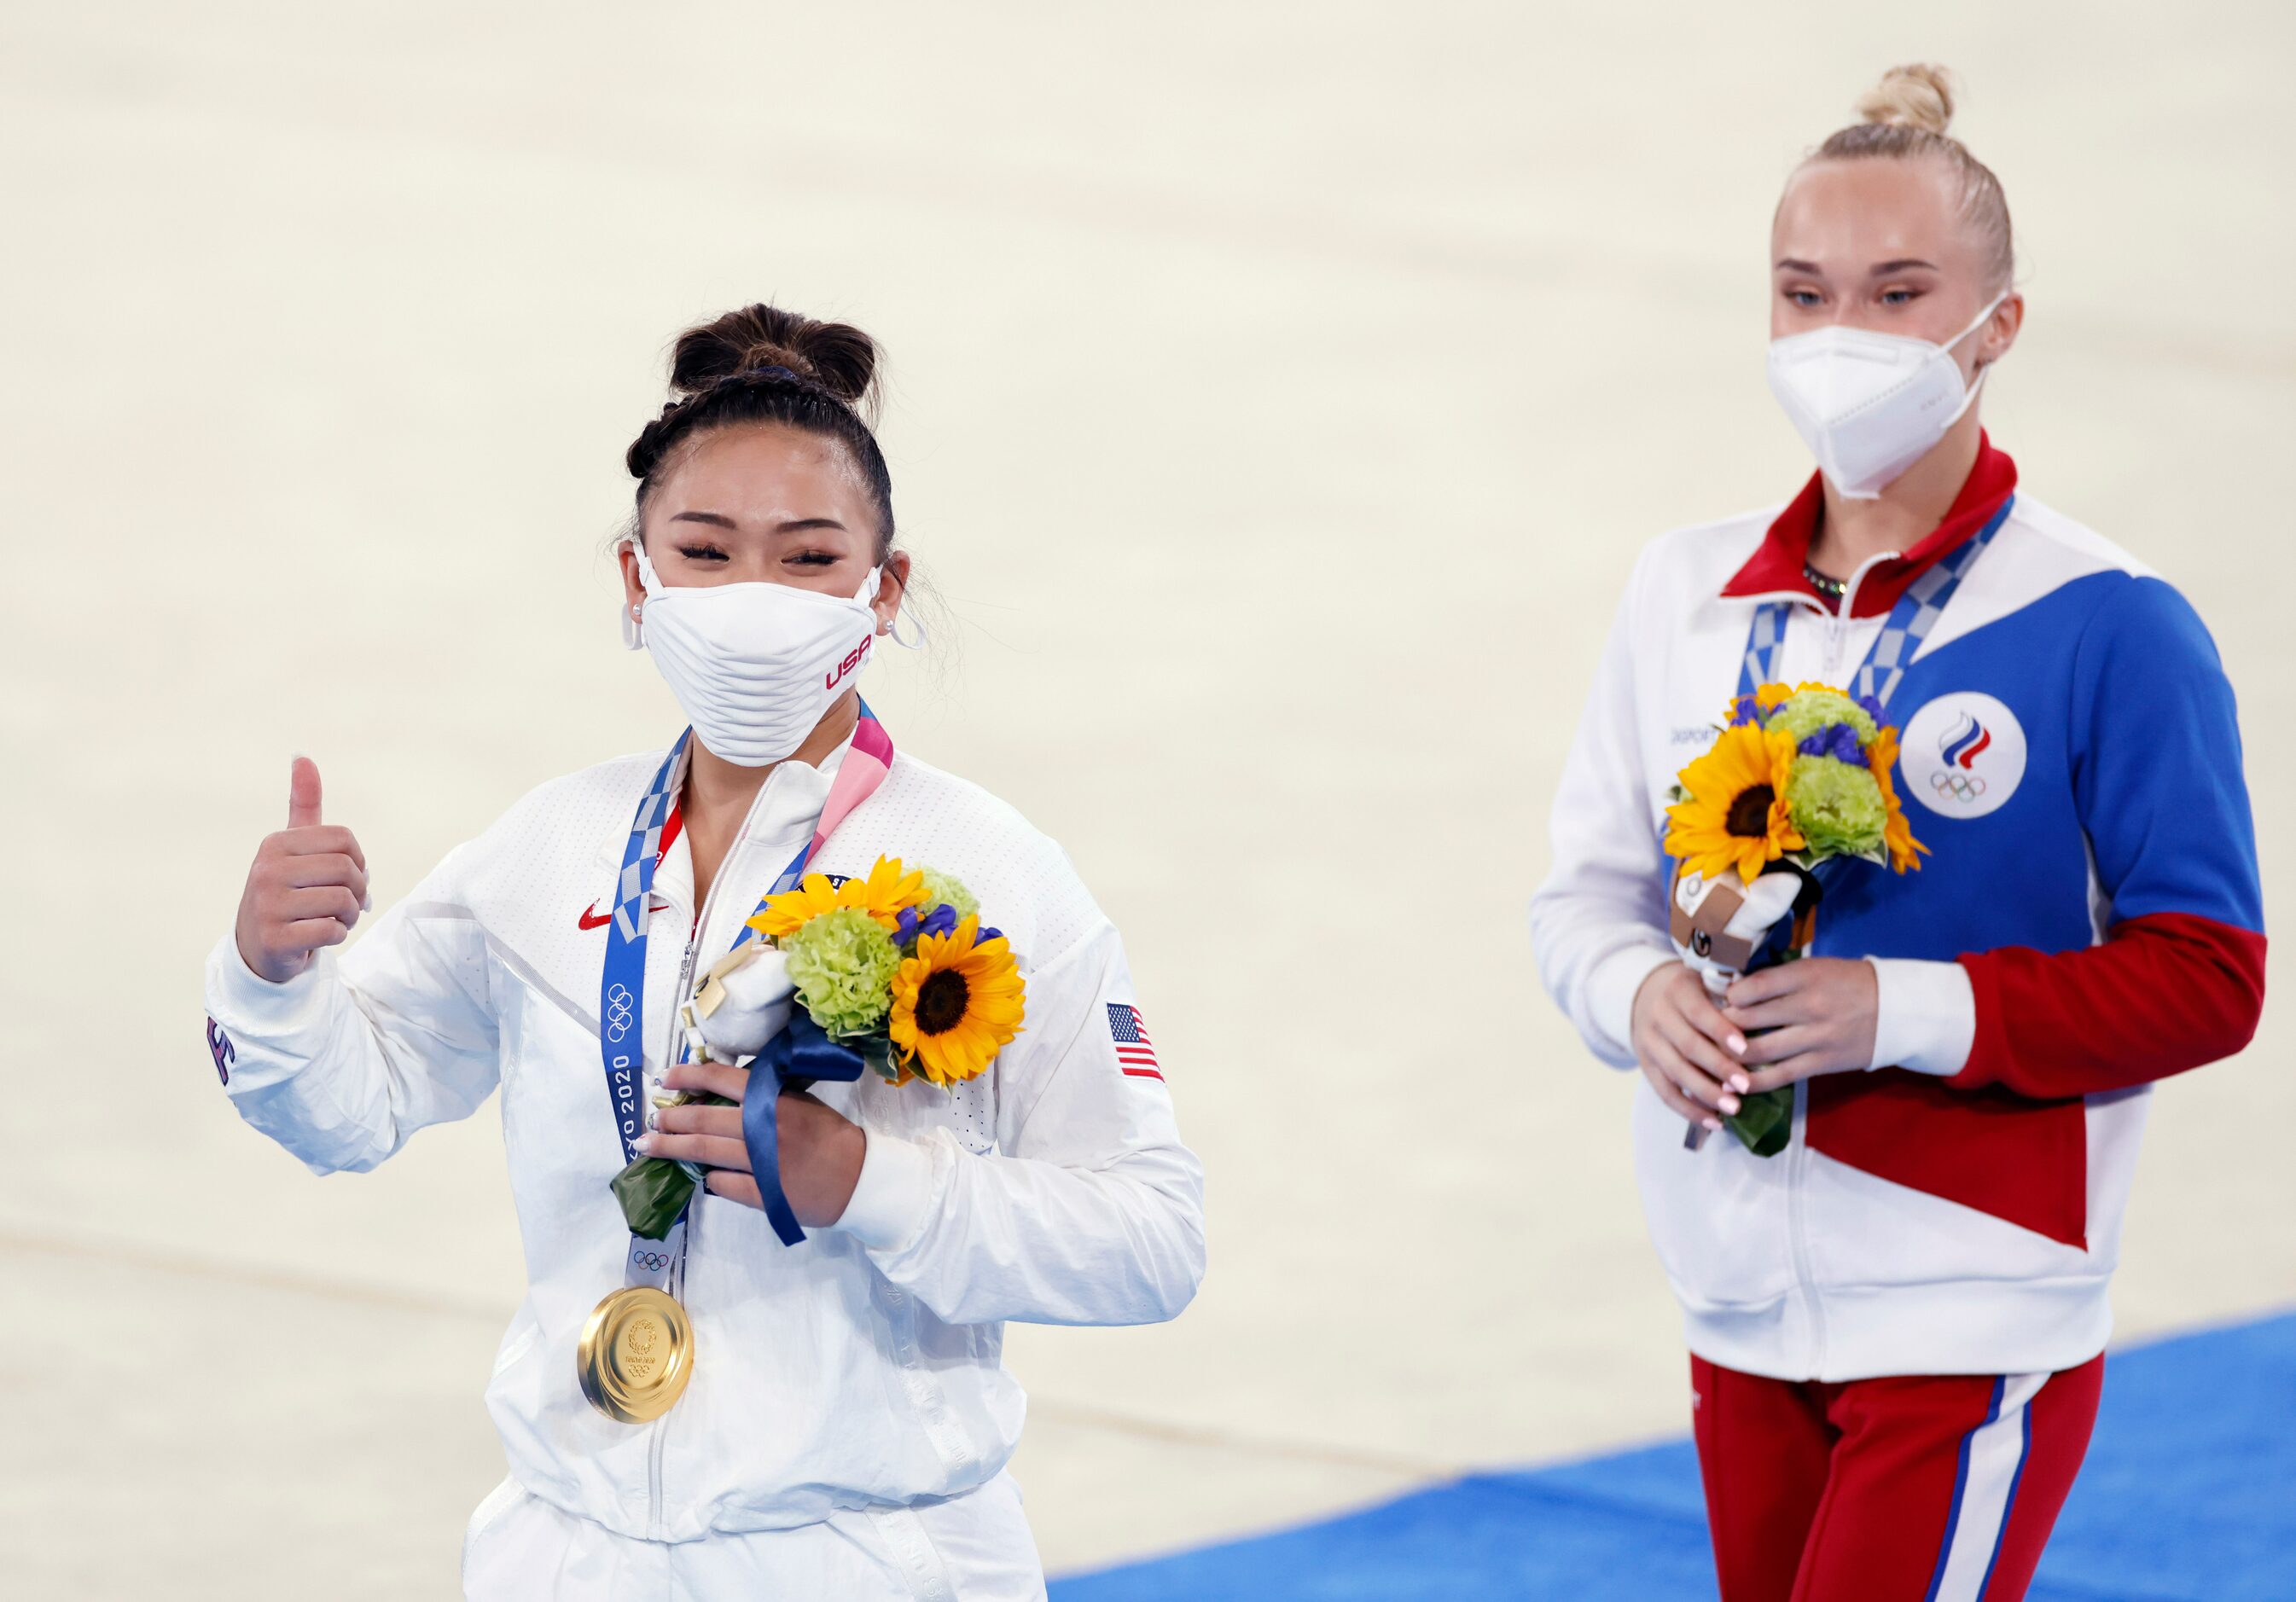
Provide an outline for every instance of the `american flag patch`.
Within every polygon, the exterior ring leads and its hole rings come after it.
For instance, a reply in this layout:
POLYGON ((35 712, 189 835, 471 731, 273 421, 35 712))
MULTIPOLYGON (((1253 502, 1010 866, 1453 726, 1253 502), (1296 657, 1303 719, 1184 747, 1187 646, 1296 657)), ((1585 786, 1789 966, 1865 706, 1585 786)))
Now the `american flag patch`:
POLYGON ((1121 1070, 1126 1075, 1163 1079, 1149 1037, 1137 1008, 1128 1003, 1107 1003, 1108 1018, 1121 1070))

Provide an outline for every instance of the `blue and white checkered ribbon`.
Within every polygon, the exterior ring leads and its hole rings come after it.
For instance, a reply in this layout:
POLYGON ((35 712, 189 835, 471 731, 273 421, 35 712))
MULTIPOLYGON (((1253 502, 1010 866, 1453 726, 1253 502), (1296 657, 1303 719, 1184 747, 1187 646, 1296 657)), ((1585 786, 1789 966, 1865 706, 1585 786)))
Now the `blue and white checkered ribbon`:
MULTIPOLYGON (((2014 501, 2012 495, 1964 546, 1923 571, 1898 599, 1848 690, 1852 696, 1886 707, 1925 639, 1946 610, 1964 577, 1972 568, 2007 518, 2014 501)), ((1742 663, 1738 695, 1752 696, 1762 684, 1776 682, 1775 663, 1795 602, 1772 601, 1756 608, 1742 663)))
MULTIPOLYGON (((636 808, 617 884, 601 977, 600 1023, 601 1055, 626 1164, 636 1159, 635 1141, 647 1125, 643 1097, 644 994, 647 921, 651 892, 691 730, 673 745, 636 808)), ((775 1053, 767 1053, 751 1063, 749 1094, 743 1099, 745 1135, 766 1210, 784 1243, 794 1244, 805 1238, 775 1179, 775 1105, 781 1082, 775 1053)), ((682 1245, 683 1216, 670 1236, 659 1245, 632 1235, 628 1262, 631 1282, 662 1283, 682 1245)), ((824 835, 818 829, 776 878, 758 903, 799 887, 824 835)), ((809 1078, 853 1077, 816 1061, 806 1070, 809 1078)), ((856 786, 847 810, 874 786, 865 776, 856 786)), ((865 728, 876 728, 873 714, 864 701, 858 713, 865 728)), ((735 950, 756 933, 745 921, 733 943, 735 950)), ((882 777, 892 751, 887 741, 876 772, 882 777)), ((841 817, 833 791, 826 821, 841 817)), ((677 1060, 688 1055, 681 1043, 677 1060)))

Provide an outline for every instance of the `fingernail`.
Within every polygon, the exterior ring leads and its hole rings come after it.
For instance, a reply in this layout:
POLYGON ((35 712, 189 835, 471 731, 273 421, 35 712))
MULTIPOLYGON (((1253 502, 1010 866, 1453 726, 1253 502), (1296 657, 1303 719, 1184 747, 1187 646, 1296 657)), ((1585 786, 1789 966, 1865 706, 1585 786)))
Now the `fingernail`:
POLYGON ((1751 1077, 1742 1074, 1731 1076, 1728 1082, 1733 1089, 1742 1094, 1751 1092, 1751 1077))
POLYGON ((1730 1036, 1726 1043, 1734 1054, 1743 1056, 1747 1049, 1747 1043, 1742 1036, 1734 1034, 1730 1036))
POLYGON ((1722 1127, 1721 1120, 1710 1116, 1703 1120, 1703 1127, 1710 1132, 1718 1132, 1722 1127))
POLYGON ((651 1154, 653 1143, 653 1135, 650 1132, 639 1134, 633 1141, 634 1148, 642 1154, 651 1154))
POLYGON ((1718 1098, 1718 1104, 1721 1112, 1726 1116, 1736 1116, 1740 1109, 1740 1104, 1737 1098, 1726 1094, 1718 1098))

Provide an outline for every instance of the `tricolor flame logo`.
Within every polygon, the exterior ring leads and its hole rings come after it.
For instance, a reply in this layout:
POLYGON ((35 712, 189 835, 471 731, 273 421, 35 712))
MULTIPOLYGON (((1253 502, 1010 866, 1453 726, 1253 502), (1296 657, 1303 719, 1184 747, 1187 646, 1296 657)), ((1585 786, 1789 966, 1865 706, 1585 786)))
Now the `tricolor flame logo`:
POLYGON ((1957 767, 1966 772, 1972 768, 1977 756, 1992 743, 1992 735, 1974 715, 1964 713, 1952 729, 1941 739, 1939 747, 1943 761, 1948 768, 1957 767))

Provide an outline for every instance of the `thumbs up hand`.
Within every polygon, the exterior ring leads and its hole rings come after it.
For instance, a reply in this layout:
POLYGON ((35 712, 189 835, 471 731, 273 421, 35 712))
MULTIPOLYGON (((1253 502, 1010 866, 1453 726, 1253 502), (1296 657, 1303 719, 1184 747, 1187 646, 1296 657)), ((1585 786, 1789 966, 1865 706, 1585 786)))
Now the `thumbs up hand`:
POLYGON ((319 948, 341 944, 369 900, 364 854, 349 830, 321 823, 322 792, 318 769, 309 758, 298 757, 292 762, 287 828, 263 839, 250 867, 234 926, 238 952, 250 970, 272 983, 283 983, 306 970, 319 948))

